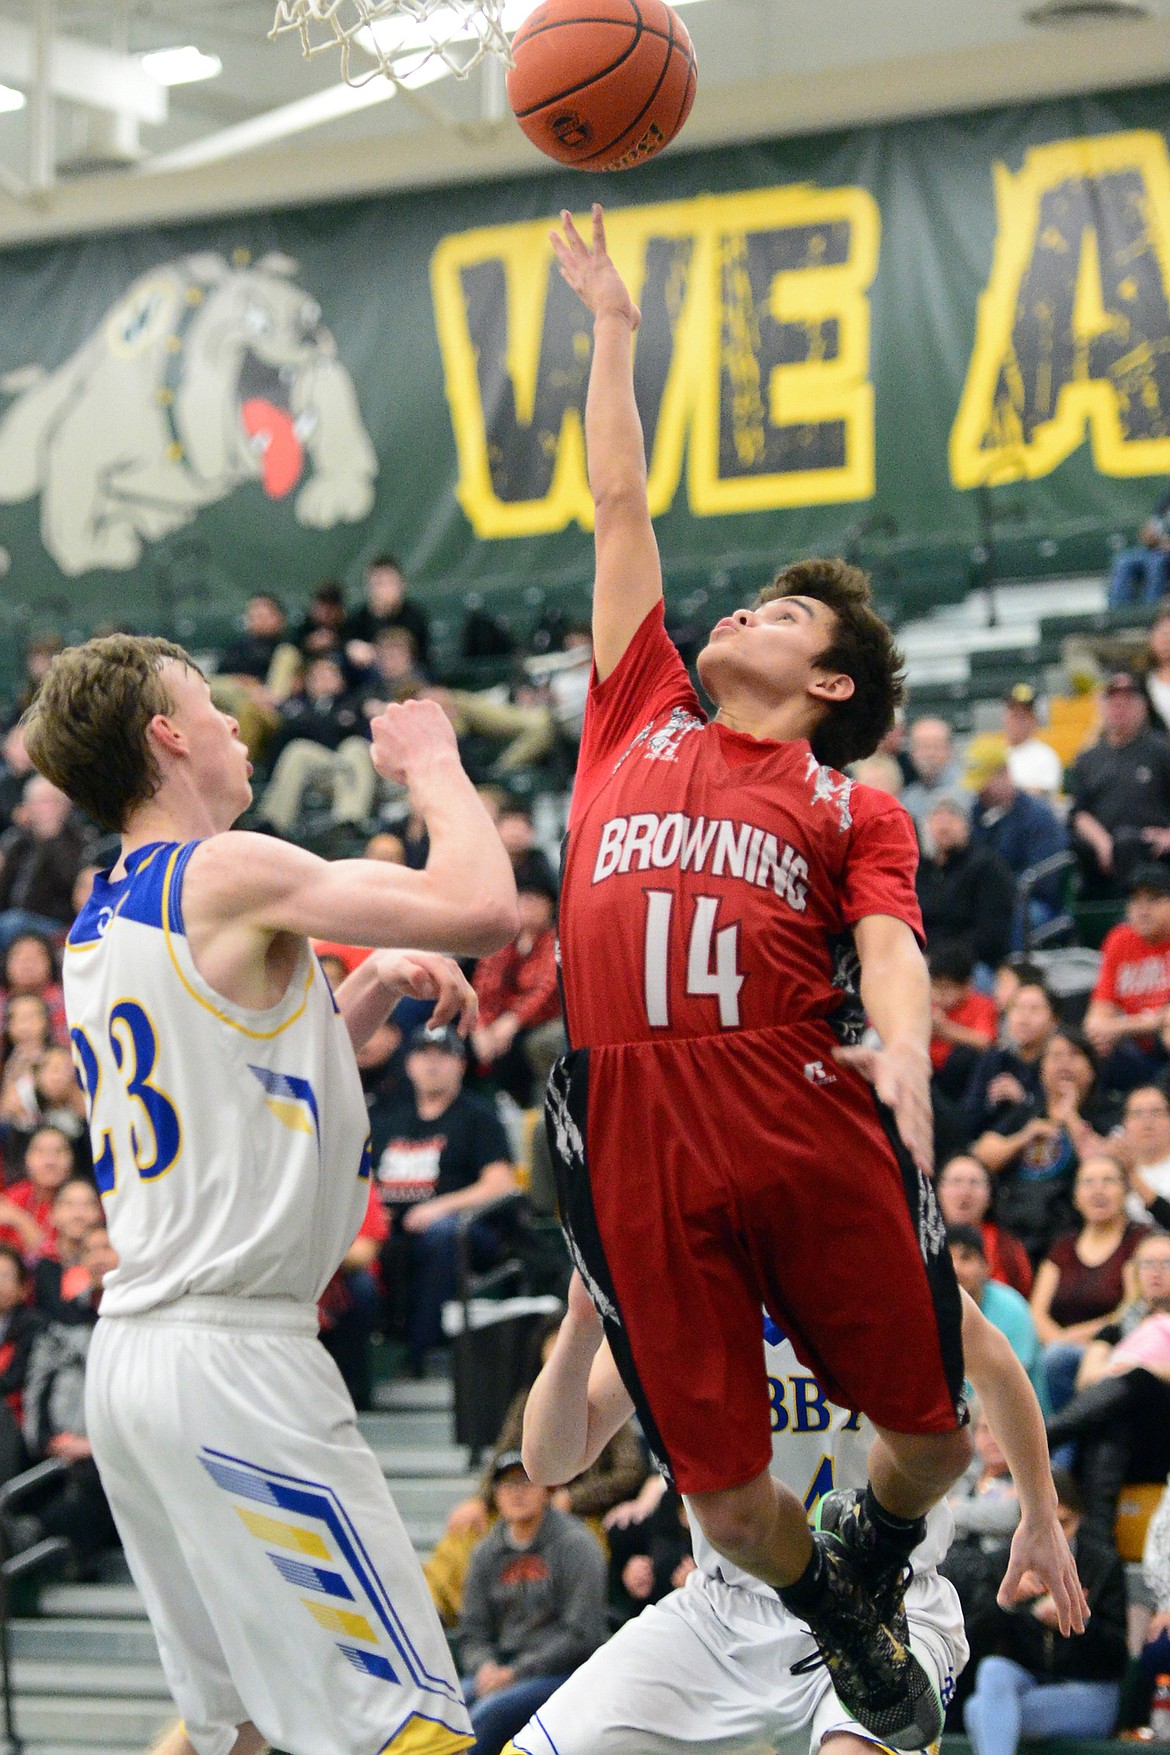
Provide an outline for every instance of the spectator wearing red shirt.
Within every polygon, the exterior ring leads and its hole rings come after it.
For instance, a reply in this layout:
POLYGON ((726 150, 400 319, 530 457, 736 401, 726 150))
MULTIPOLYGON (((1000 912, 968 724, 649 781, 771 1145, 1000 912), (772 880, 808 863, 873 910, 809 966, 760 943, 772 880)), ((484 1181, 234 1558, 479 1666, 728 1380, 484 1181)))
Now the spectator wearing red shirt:
POLYGON ((72 1176, 61 1185, 52 1204, 51 1217, 52 1238, 41 1251, 33 1269, 32 1284, 33 1307, 50 1320, 70 1321, 77 1314, 72 1308, 77 1297, 87 1297, 91 1289, 91 1280, 85 1261, 87 1240, 91 1232, 104 1226, 103 1212, 94 1183, 86 1177, 72 1176))
POLYGON ((966 1049, 978 1055, 993 1045, 998 1035, 999 1017, 994 997, 976 991, 971 982, 973 958, 962 945, 945 945, 931 949, 928 959, 931 979, 933 1029, 930 1050, 932 1067, 937 1074, 951 1062, 957 1049, 966 1049))
POLYGON ((482 1068, 489 1070, 494 1082, 524 1108, 532 1105, 536 1074, 525 1050, 529 1032, 557 1018, 561 1010, 555 941, 556 888, 544 858, 522 858, 516 870, 520 928, 512 943, 478 963, 473 981, 479 1001, 478 1024, 472 1035, 472 1046, 482 1068))
POLYGON ((40 1319, 27 1302, 28 1279, 27 1270, 18 1250, 9 1245, 0 1244, 0 1485, 27 1465, 27 1455, 21 1434, 22 1400, 33 1342, 40 1326, 40 1319))
POLYGON ((957 1154, 944 1165, 936 1180, 936 1196, 946 1227, 969 1226, 979 1228, 990 1277, 1029 1298, 1032 1289, 1033 1271, 1028 1255, 1020 1241, 988 1216, 993 1192, 990 1173, 978 1160, 968 1154, 957 1154))
POLYGON ((1167 1039, 1170 1022, 1170 867, 1151 863, 1137 867, 1133 875, 1124 921, 1109 931, 1102 944, 1099 976, 1085 1018, 1085 1033, 1102 1059, 1098 1074, 1104 1085, 1125 1091, 1155 1080, 1167 1065, 1167 1039))
POLYGON ((311 941, 314 952, 322 960, 331 959, 339 964, 345 976, 349 975, 371 955, 370 948, 346 945, 332 941, 315 939, 311 941))
POLYGON ((965 1103, 980 1058, 994 1045, 999 1031, 999 1012, 994 998, 976 991, 971 982, 975 958, 966 943, 943 941, 929 947, 928 960, 931 981, 932 1027, 930 1054, 932 1068, 931 1097, 934 1110, 937 1158, 943 1159, 960 1150, 967 1142, 965 1103))
POLYGON ((0 1199, 0 1241, 12 1244, 26 1257, 43 1251, 55 1242, 52 1221, 52 1208, 57 1193, 74 1169, 73 1148, 61 1129, 44 1125, 31 1136, 25 1155, 25 1178, 10 1187, 0 1199))
POLYGON ((383 1297, 377 1259, 391 1229, 375 1180, 372 1176, 366 1214, 352 1245, 319 1300, 318 1311, 321 1342, 335 1362, 358 1410, 368 1410, 372 1404, 370 1341, 381 1314, 383 1297))

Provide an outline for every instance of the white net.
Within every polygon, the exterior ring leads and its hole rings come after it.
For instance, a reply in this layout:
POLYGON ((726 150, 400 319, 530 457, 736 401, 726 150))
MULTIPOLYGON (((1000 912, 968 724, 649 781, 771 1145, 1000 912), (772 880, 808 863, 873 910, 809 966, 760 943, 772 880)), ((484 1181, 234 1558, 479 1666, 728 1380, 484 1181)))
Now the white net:
POLYGON ((299 35, 305 57, 339 48, 343 77, 350 85, 362 85, 379 74, 404 87, 422 84, 446 71, 464 79, 485 57, 493 56, 511 65, 510 45, 504 22, 505 0, 278 0, 271 38, 293 30, 299 35))

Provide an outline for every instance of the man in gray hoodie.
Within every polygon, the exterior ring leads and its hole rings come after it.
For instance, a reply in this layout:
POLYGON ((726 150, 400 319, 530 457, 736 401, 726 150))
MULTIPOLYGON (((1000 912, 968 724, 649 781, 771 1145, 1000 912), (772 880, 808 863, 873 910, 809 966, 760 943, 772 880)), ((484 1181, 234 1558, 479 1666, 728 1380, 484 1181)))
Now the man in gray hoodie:
POLYGON ((584 1524, 552 1506, 550 1491, 529 1481, 519 1451, 506 1451, 498 1458, 491 1478, 500 1520, 471 1555, 459 1631, 465 1691, 477 1740, 471 1755, 495 1755, 607 1636, 605 1613, 606 1568, 600 1545, 584 1524))

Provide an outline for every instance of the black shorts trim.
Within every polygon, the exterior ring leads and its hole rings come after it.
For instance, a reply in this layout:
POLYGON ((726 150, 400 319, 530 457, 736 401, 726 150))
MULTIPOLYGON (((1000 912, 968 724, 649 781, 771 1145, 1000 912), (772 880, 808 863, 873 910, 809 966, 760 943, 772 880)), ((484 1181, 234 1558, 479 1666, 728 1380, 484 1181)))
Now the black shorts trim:
POLYGON ((917 1236, 931 1296, 948 1393, 960 1425, 967 1424, 968 1411, 964 1395, 965 1370, 962 1341, 962 1302, 946 1238, 946 1229, 931 1182, 920 1171, 903 1142, 892 1111, 875 1095, 872 1101, 898 1163, 910 1218, 917 1236))
POLYGON ((575 1049, 557 1060, 551 1071, 545 1095, 545 1122, 558 1193, 561 1223, 572 1259, 603 1322, 610 1348, 622 1382, 631 1398, 654 1466, 673 1484, 670 1460, 638 1376, 596 1218, 587 1159, 589 1068, 589 1049, 575 1049))

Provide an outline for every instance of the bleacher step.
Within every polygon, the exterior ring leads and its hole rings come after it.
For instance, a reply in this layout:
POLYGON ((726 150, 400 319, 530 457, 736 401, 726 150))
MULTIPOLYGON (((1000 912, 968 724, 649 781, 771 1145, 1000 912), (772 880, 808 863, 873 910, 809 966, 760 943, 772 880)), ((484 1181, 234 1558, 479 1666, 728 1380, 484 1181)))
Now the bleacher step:
POLYGON ((56 1659, 17 1659, 11 1668, 14 1684, 21 1697, 66 1696, 125 1697, 135 1701, 170 1700, 170 1693, 160 1664, 132 1664, 102 1659, 80 1662, 61 1653, 56 1659))
POLYGON ((358 1414, 358 1429, 373 1449, 386 1448, 400 1444, 408 1448, 452 1447, 452 1415, 449 1408, 414 1410, 380 1411, 358 1414))
POLYGON ((123 1664, 158 1665, 158 1649, 149 1622, 81 1616, 29 1620, 19 1619, 12 1623, 12 1646, 14 1658, 23 1659, 65 1659, 82 1663, 99 1661, 123 1664))
POLYGON ((421 1562, 429 1556, 444 1533, 446 1519, 426 1523, 422 1523, 411 1526, 408 1531, 414 1552, 421 1562))
MULTIPOLYGON (((93 1755, 93 1745, 87 1742, 44 1742, 37 1740, 25 1742, 25 1755, 93 1755)), ((142 1755, 142 1744, 133 1744, 107 1744, 102 1746, 101 1755, 142 1755)), ((0 1742, 0 1755, 6 1755, 3 1744, 0 1742)))
POLYGON ((384 1474, 392 1484, 397 1481, 415 1481, 444 1479, 455 1482, 468 1478, 466 1448, 451 1445, 418 1447, 395 1445, 371 1445, 384 1474))
POLYGON ((105 1750, 110 1745, 147 1747, 167 1725, 174 1723, 177 1716, 172 1702, 107 1699, 92 1695, 79 1697, 63 1702, 58 1698, 23 1694, 17 1702, 16 1729, 25 1742, 77 1742, 82 1737, 88 1751, 105 1750))
POLYGON ((479 1477, 470 1475, 452 1479, 392 1480, 389 1484, 397 1509, 408 1529, 413 1532, 419 1526, 433 1522, 437 1519, 444 1520, 454 1505, 478 1492, 480 1483, 479 1477))
POLYGON ((146 1613, 144 1603, 133 1583, 119 1584, 54 1584, 45 1587, 40 1594, 39 1605, 41 1614, 61 1617, 94 1616, 115 1619, 144 1620, 146 1613))
POLYGON ((405 1378, 379 1384, 374 1388, 373 1399, 376 1411, 409 1412, 431 1411, 442 1409, 449 1410, 453 1405, 453 1385, 448 1377, 436 1377, 417 1380, 405 1378))

